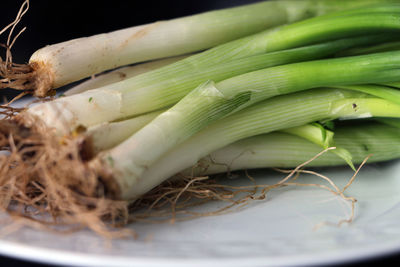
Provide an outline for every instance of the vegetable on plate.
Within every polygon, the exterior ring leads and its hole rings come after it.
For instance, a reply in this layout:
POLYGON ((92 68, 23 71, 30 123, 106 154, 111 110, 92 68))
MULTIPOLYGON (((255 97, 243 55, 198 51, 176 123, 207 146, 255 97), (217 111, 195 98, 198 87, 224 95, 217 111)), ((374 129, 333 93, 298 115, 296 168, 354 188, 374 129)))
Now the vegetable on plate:
MULTIPOLYGON (((22 109, 1 105, 0 136, 0 201, 2 209, 12 214, 36 220, 46 225, 63 224, 72 228, 86 226, 99 233, 106 234, 109 225, 126 224, 130 217, 128 208, 151 199, 157 202, 160 197, 153 189, 163 185, 175 192, 168 182, 179 180, 181 176, 190 177, 189 186, 199 177, 237 170, 272 167, 295 168, 322 152, 327 152, 310 162, 311 167, 347 165, 354 170, 367 158, 374 162, 400 158, 400 140, 398 136, 400 120, 400 52, 398 48, 400 25, 400 0, 296 0, 263 2, 145 25, 48 46, 35 52, 26 67, 4 60, 2 87, 16 87, 42 97, 49 96, 54 89, 107 70, 111 71, 93 77, 63 93, 22 109), (51 217, 38 218, 37 213, 51 217)), ((16 20, 7 30, 13 29, 26 10, 26 0, 16 20)))

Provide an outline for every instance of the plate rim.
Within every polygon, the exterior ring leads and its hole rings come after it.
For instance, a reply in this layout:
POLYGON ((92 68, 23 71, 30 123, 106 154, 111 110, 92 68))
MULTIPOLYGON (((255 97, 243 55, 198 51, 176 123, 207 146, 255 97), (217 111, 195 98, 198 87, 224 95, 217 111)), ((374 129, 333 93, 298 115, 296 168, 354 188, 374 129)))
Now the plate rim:
POLYGON ((316 255, 311 253, 307 253, 300 255, 270 257, 272 256, 260 257, 240 257, 233 259, 229 259, 221 257, 204 259, 200 258, 173 258, 161 257, 157 258, 141 257, 131 257, 115 255, 108 255, 106 256, 94 253, 86 253, 74 252, 22 244, 14 241, 0 240, 0 255, 20 260, 34 262, 42 264, 52 264, 74 266, 143 266, 209 266, 274 266, 278 265, 293 266, 315 265, 326 264, 339 264, 356 262, 361 260, 363 261, 386 256, 400 252, 400 240, 393 241, 376 246, 371 245, 332 252, 326 251, 316 255))

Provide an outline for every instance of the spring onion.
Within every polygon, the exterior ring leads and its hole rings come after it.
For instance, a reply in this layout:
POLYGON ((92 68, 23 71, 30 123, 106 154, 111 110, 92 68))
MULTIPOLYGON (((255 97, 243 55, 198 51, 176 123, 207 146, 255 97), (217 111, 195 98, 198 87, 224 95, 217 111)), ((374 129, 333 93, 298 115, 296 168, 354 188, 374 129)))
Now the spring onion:
MULTIPOLYGON (((94 150, 93 153, 97 154, 98 152, 109 149, 119 144, 138 131, 144 126, 149 123, 159 115, 167 110, 159 110, 161 111, 154 112, 129 119, 115 122, 105 123, 91 127, 85 134, 94 150)), ((310 125, 285 129, 284 132, 298 135, 325 148, 329 146, 334 146, 333 137, 333 133, 317 123, 310 125)), ((382 85, 371 85, 366 84, 362 85, 355 85, 335 86, 335 88, 352 90, 362 92, 400 104, 400 95, 398 90, 393 88, 382 85)), ((332 152, 335 153, 344 158, 351 167, 351 156, 346 152, 339 148, 332 152)))
MULTIPOLYGON (((259 135, 238 141, 212 153, 201 160, 197 167, 187 169, 183 173, 187 175, 194 175, 199 176, 245 169, 274 167, 283 168, 292 168, 297 166, 308 160, 316 155, 321 151, 321 147, 303 138, 282 132, 272 132, 274 133, 259 135)), ((399 129, 377 123, 368 122, 360 124, 337 127, 335 130, 335 142, 338 146, 346 149, 352 155, 354 163, 359 164, 368 156, 372 154, 372 156, 367 162, 377 162, 390 160, 400 157, 399 129)), ((344 161, 332 153, 326 153, 308 164, 309 167, 318 166, 334 166, 343 165, 344 161)))
MULTIPOLYGON (((216 60, 215 54, 220 53, 225 56, 237 51, 230 48, 233 44, 229 43, 203 53, 195 55, 163 68, 140 75, 106 87, 88 91, 84 93, 61 98, 51 102, 40 105, 29 111, 62 133, 67 133, 79 126, 89 127, 104 122, 117 120, 167 107, 175 103, 201 83, 210 79, 216 82, 233 76, 267 67, 295 62, 320 58, 345 48, 366 43, 383 41, 387 38, 394 38, 384 35, 359 37, 334 41, 323 44, 272 53, 261 54, 230 61, 212 66, 206 64, 202 67, 200 63, 204 61, 210 63, 216 60), (87 105, 89 99, 93 99, 91 105, 87 105)), ((246 50, 245 54, 256 52, 245 47, 239 46, 246 50)), ((332 38, 329 32, 322 34, 324 38, 332 38)), ((260 47, 256 51, 261 52, 264 48, 260 47)), ((293 38, 298 39, 292 32, 293 38)), ((312 30, 306 33, 313 34, 312 30)), ((233 47, 236 47, 236 40, 233 47)), ((239 44, 244 40, 240 40, 239 44)))
MULTIPOLYGON (((94 162, 101 161, 100 165, 110 169, 121 188, 121 195, 125 198, 136 197, 162 181, 158 178, 145 179, 141 176, 163 155, 214 121, 253 104, 276 95, 289 93, 301 90, 329 85, 337 85, 394 81, 398 79, 399 71, 396 67, 400 61, 400 52, 387 52, 361 56, 305 62, 274 67, 252 72, 234 77, 217 83, 208 82, 195 89, 174 106, 160 115, 128 139, 108 152, 100 155, 94 162), (149 181, 144 185, 135 186, 137 182, 149 181), (380 72, 378 76, 373 74, 380 72)), ((375 104, 382 107, 388 104, 383 104, 378 101, 373 102, 361 100, 357 100, 357 104, 353 103, 359 109, 358 105, 365 105, 376 113, 375 104)), ((180 170, 173 169, 173 164, 169 162, 168 167, 173 173, 170 173, 162 168, 151 168, 151 170, 159 169, 170 175, 180 170)), ((341 110, 348 116, 352 115, 355 108, 348 110, 341 110)), ((348 106, 346 100, 343 105, 338 101, 338 110, 348 106)), ((236 134, 240 133, 239 129, 232 131, 236 134)), ((367 111, 363 116, 371 116, 367 111)), ((356 112, 354 116, 361 116, 356 112)), ((303 124, 312 121, 304 121, 303 124)), ((285 128, 291 127, 288 124, 285 128)))
MULTIPOLYGON (((322 14, 327 12, 382 2, 377 0, 337 0, 333 1, 319 0, 303 0, 299 1, 285 0, 283 1, 267 1, 250 5, 205 13, 197 15, 128 28, 105 34, 101 34, 90 37, 77 39, 44 47, 35 52, 31 57, 25 83, 19 81, 18 86, 22 85, 28 90, 33 90, 36 96, 46 96, 50 89, 59 87, 103 71, 124 65, 183 54, 206 49, 213 46, 275 26, 300 20, 308 17, 322 14)), ((384 2, 396 2, 388 0, 384 2)))
MULTIPOLYGON (((14 199, 23 203, 30 203, 39 210, 45 205, 55 214, 59 211, 72 221, 81 223, 86 215, 98 222, 105 218, 126 218, 127 205, 172 176, 191 169, 200 174, 218 172, 223 169, 213 164, 214 159, 228 165, 233 169, 271 166, 292 166, 311 154, 333 146, 337 149, 328 152, 326 158, 334 165, 345 162, 354 169, 353 162, 359 163, 362 156, 370 152, 378 153, 377 161, 400 156, 396 146, 385 151, 387 142, 377 149, 370 136, 397 137, 398 121, 392 118, 400 118, 400 98, 398 82, 400 75, 400 51, 393 51, 352 56, 338 57, 344 51, 399 41, 397 34, 400 30, 400 3, 394 0, 379 1, 380 5, 361 6, 379 2, 374 0, 350 1, 300 0, 296 1, 272 1, 144 26, 136 30, 136 45, 115 56, 112 60, 105 62, 105 57, 95 58, 93 62, 82 57, 72 64, 79 52, 65 60, 68 49, 55 53, 64 57, 58 75, 39 68, 33 76, 45 74, 49 79, 40 84, 31 79, 27 86, 33 85, 37 95, 46 95, 48 90, 81 77, 126 63, 121 57, 134 63, 215 47, 179 60, 175 58, 128 67, 132 72, 127 79, 118 78, 118 70, 88 81, 59 98, 35 105, 14 116, 12 107, 4 106, 6 118, 0 122, 0 146, 8 151, 0 157, 0 188, 8 193, 0 199, 7 210, 14 199), (355 131, 359 139, 353 144, 346 143, 349 130, 327 129, 333 120, 359 120, 371 117, 382 123, 382 130, 388 129, 386 135, 370 130, 364 135, 355 131), (153 38, 175 37, 164 28, 186 20, 193 21, 213 17, 203 25, 184 25, 193 28, 193 34, 184 35, 163 47, 153 38), (295 144, 291 150, 306 146, 305 153, 292 151, 286 162, 278 164, 279 156, 267 157, 262 151, 280 146, 286 152, 288 144, 295 144), (221 35, 204 41, 205 30, 217 22, 239 14, 243 15, 227 24, 221 23, 215 30, 221 35), (262 157, 246 157, 234 164, 232 160, 254 143, 262 141, 256 154, 262 157), (249 26, 240 25, 236 33, 229 32, 226 36, 222 32, 241 23, 251 12, 256 12, 249 26), (300 20, 309 16, 317 17, 270 29, 264 24, 271 19, 270 26, 300 20), (265 13, 261 7, 269 7, 276 17, 259 20, 265 13), (125 52, 141 48, 143 54, 128 56, 125 52), (95 64, 82 71, 83 64, 95 64), (60 72, 74 68, 66 76, 60 72), (166 32, 157 34, 163 28, 166 32)), ((85 42, 96 42, 96 37, 68 42, 67 46, 83 41, 81 52, 85 50, 85 42)), ((113 33, 99 37, 108 39, 113 33)))
POLYGON ((139 130, 149 123, 159 115, 166 110, 161 110, 142 115, 137 117, 121 121, 108 123, 110 122, 104 123, 88 128, 85 134, 85 138, 91 148, 91 153, 96 154, 101 151, 109 149, 119 144, 131 136, 131 135, 139 130))
POLYGON ((178 56, 169 58, 151 61, 146 63, 138 64, 131 66, 124 67, 110 72, 99 75, 81 83, 77 85, 63 93, 64 96, 72 95, 80 93, 105 86, 134 77, 141 74, 151 71, 173 63, 188 56, 178 56))
MULTIPOLYGON (((129 139, 109 152, 101 154, 103 165, 108 165, 119 185, 121 197, 129 199, 138 197, 171 176, 180 171, 196 164, 198 160, 212 152, 228 144, 247 137, 290 127, 298 126, 315 121, 327 119, 342 118, 357 118, 376 116, 398 117, 400 113, 400 107, 394 103, 381 99, 369 97, 360 93, 338 90, 331 90, 325 89, 308 90, 304 92, 276 97, 251 106, 209 126, 181 144, 175 147, 154 162, 145 162, 146 158, 137 159, 138 155, 135 147, 136 158, 129 157, 130 147, 123 143, 128 143, 129 139), (109 163, 112 158, 112 164, 109 163)), ((160 151, 160 147, 154 147, 155 151, 152 151, 151 156, 160 151)), ((136 133, 133 137, 138 136, 136 133)))

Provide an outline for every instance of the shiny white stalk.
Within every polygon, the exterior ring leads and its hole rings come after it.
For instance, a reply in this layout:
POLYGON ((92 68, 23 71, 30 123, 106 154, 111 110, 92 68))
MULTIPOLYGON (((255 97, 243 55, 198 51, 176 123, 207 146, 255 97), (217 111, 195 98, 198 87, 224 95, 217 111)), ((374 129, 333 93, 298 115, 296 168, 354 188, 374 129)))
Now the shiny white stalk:
POLYGON ((227 97, 216 88, 213 82, 207 82, 194 90, 173 107, 164 112, 124 142, 107 152, 100 154, 99 158, 104 162, 108 163, 113 173, 120 177, 119 181, 124 188, 133 188, 140 178, 142 173, 160 157, 175 146, 179 144, 203 128, 210 123, 228 114, 250 100, 250 93, 240 94, 234 97, 227 97))
MULTIPOLYGON (((218 150, 212 153, 208 156, 200 160, 197 166, 189 168, 182 173, 185 175, 190 175, 201 176, 238 170, 273 167, 278 168, 293 168, 316 156, 321 150, 320 146, 305 139, 281 132, 272 133, 255 136, 241 140, 218 150)), ((335 129, 335 143, 339 146, 347 150, 352 156, 355 164, 359 164, 368 156, 372 154, 372 156, 368 161, 369 163, 389 160, 400 157, 400 133, 398 128, 375 123, 364 123, 353 126, 339 127, 335 129)), ((324 166, 333 166, 344 165, 345 161, 334 154, 328 152, 308 164, 307 167, 324 166)))
MULTIPOLYGON (((344 117, 361 118, 372 116, 385 116, 400 117, 400 106, 385 100, 373 98, 351 98, 354 96, 363 97, 359 94, 346 91, 327 89, 320 89, 316 90, 309 90, 305 92, 276 97, 252 106, 230 116, 209 126, 181 144, 177 146, 164 155, 141 175, 139 179, 135 179, 135 184, 126 188, 127 180, 131 177, 114 176, 120 184, 122 197, 129 199, 138 197, 175 174, 196 164, 200 159, 217 150, 229 144, 248 137, 301 125, 320 120, 344 117)), ((119 158, 113 162, 125 159, 119 158)))
POLYGON ((49 79, 46 83, 50 88, 56 88, 106 70, 129 64, 189 53, 202 50, 248 35, 258 32, 267 28, 295 21, 325 12, 346 7, 357 6, 376 1, 371 0, 359 1, 338 1, 304 0, 300 1, 290 0, 282 1, 267 1, 245 6, 221 10, 170 20, 157 22, 84 38, 75 39, 65 42, 44 47, 35 52, 30 59, 30 64, 35 70, 39 76, 49 79))
MULTIPOLYGON (((220 81, 234 76, 253 71, 274 66, 307 60, 322 58, 338 51, 346 47, 378 41, 386 39, 386 35, 370 36, 342 39, 325 43, 270 53, 261 54, 242 58, 211 66, 207 66, 206 62, 212 62, 216 60, 216 54, 223 58, 228 54, 236 55, 236 41, 197 55, 191 56, 175 63, 135 77, 100 88, 46 102, 29 109, 28 112, 37 116, 50 126, 55 128, 59 134, 66 134, 81 126, 88 128, 97 124, 119 120, 170 106, 180 99, 200 84, 208 80, 220 81), (109 103, 103 106, 98 103, 102 103, 109 98, 109 103)), ((264 80, 259 84, 277 80, 276 83, 281 84, 280 74, 266 72, 265 76, 255 73, 264 80)), ((226 88, 243 87, 243 80, 248 81, 242 78, 236 79, 232 78, 232 83, 227 82, 221 84, 227 84, 226 88)), ((278 93, 272 88, 276 85, 269 87, 273 93, 278 93)), ((341 72, 344 76, 349 72, 341 72)), ((278 68, 276 72, 283 72, 278 68)), ((239 40, 239 45, 244 40, 239 40)), ((372 76, 363 75, 367 78, 372 76)), ((365 68, 369 66, 364 64, 365 68)))
POLYGON ((93 153, 96 154, 101 151, 109 149, 119 144, 128 138, 133 134, 139 130, 163 112, 166 110, 162 110, 139 116, 134 118, 116 122, 105 123, 91 127, 85 132, 85 136, 90 141, 92 145, 93 153))
POLYGON ((66 96, 77 94, 90 90, 98 88, 105 86, 128 79, 147 72, 157 69, 183 59, 188 56, 178 56, 164 59, 156 60, 148 62, 125 67, 109 72, 105 73, 89 79, 70 89, 63 93, 66 96))

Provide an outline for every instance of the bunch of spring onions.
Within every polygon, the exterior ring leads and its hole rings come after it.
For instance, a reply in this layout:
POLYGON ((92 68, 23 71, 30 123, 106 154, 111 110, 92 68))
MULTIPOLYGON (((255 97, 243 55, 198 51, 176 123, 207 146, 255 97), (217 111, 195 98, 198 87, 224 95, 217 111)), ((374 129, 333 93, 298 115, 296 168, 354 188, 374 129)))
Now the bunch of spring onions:
MULTIPOLYGON (((53 153, 47 158, 54 158, 51 164, 44 164, 54 172, 62 162, 78 158, 74 163, 83 175, 69 180, 67 186, 85 197, 103 197, 133 201, 177 173, 203 175, 241 169, 269 167, 295 167, 324 149, 336 147, 313 162, 314 166, 322 166, 347 164, 352 168, 370 154, 373 162, 400 158, 400 92, 398 88, 400 77, 400 0, 275 0, 146 25, 45 47, 33 54, 27 72, 17 74, 10 65, 8 85, 31 91, 38 96, 46 96, 50 90, 105 70, 128 64, 151 61, 115 70, 86 81, 55 99, 34 106, 2 121, 14 127, 0 127, 0 131, 11 153, 20 153, 23 159, 48 153, 35 151, 36 142, 19 144, 12 141, 14 135, 22 136, 21 140, 28 140, 33 136, 51 134, 59 147, 72 146, 77 147, 77 158, 70 153, 53 153), (80 187, 84 180, 90 180, 96 190, 86 191, 80 187), (362 122, 343 126, 336 121, 357 120, 362 122), (99 193, 99 183, 103 186, 99 193)), ((29 183, 37 181, 45 187, 47 182, 39 177, 47 173, 35 167, 29 183)), ((14 169, 9 166, 0 166, 3 171, 0 175, 9 175, 14 169)))

